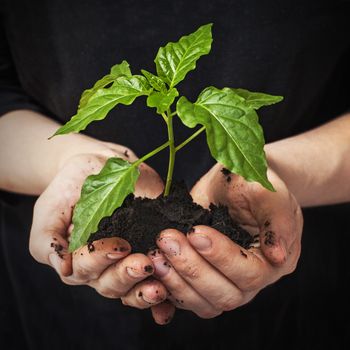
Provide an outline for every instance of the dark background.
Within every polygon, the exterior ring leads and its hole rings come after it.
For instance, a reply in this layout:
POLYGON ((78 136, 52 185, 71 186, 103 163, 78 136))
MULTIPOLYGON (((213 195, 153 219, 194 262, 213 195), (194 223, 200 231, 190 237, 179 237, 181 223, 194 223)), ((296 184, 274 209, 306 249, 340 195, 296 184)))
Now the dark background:
MULTIPOLYGON (((195 30, 199 25, 214 22, 212 54, 200 59, 196 68, 179 86, 180 93, 193 100, 207 85, 240 87, 285 96, 283 103, 262 110, 260 114, 267 143, 315 127, 349 109, 350 47, 348 31, 350 14, 348 1, 190 1, 76 1, 42 0, 30 1, 8 0, 1 3, 0 100, 0 114, 16 109, 27 108, 40 111, 61 122, 67 121, 75 112, 81 92, 107 72, 110 66, 127 58, 134 73, 143 68, 154 72, 153 60, 159 47, 195 30)), ((154 324, 149 311, 141 311, 121 306, 120 302, 103 298, 89 287, 72 287, 64 285, 50 268, 36 263, 27 250, 34 198, 2 192, 0 206, 0 268, 2 279, 0 286, 0 338, 7 349, 98 349, 104 347, 127 349, 328 349, 345 349, 349 340, 348 294, 349 270, 347 247, 350 205, 304 209, 305 221, 301 258, 296 272, 264 290, 250 304, 211 320, 202 320, 187 312, 178 312, 170 325, 161 327, 154 324)), ((161 120, 150 110, 144 108, 144 100, 139 99, 131 107, 120 106, 101 123, 92 123, 85 132, 97 138, 127 145, 141 155, 164 142, 165 130, 161 120)), ((184 178, 189 186, 214 163, 207 150, 203 134, 191 144, 191 150, 178 155, 175 178, 184 178)), ((164 175, 167 154, 163 153, 148 162, 164 175)), ((181 141, 191 132, 178 123, 175 128, 177 140, 181 141)))

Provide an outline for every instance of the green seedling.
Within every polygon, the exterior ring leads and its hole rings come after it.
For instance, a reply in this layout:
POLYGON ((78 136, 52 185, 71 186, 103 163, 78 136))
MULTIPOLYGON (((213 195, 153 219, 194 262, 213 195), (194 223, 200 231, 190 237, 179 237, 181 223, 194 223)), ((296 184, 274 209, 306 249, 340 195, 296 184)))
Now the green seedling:
POLYGON ((111 215, 115 209, 121 206, 127 195, 134 192, 136 182, 139 176, 139 165, 165 148, 169 148, 169 162, 164 194, 168 196, 171 186, 176 154, 198 135, 205 131, 209 149, 214 159, 232 172, 241 175, 248 181, 256 181, 269 190, 274 190, 267 177, 267 164, 264 151, 264 138, 256 110, 263 106, 274 104, 282 100, 282 96, 274 96, 262 93, 253 92, 243 89, 226 87, 221 89, 211 86, 204 89, 199 95, 196 102, 190 102, 184 95, 179 98, 179 92, 175 86, 183 80, 190 71, 195 69, 197 60, 210 52, 212 40, 211 23, 201 27, 193 33, 183 37, 177 42, 171 42, 159 49, 155 61, 157 75, 141 69, 142 75, 133 75, 126 60, 112 67, 109 74, 98 80, 92 88, 84 91, 81 97, 77 113, 66 124, 59 128, 53 136, 84 130, 91 122, 104 119, 110 111, 119 104, 131 105, 137 97, 146 96, 147 107, 156 108, 156 113, 162 117, 167 126, 168 136, 167 142, 132 163, 120 158, 110 158, 99 174, 88 176, 83 185, 80 199, 76 204, 72 221, 74 225, 69 248, 71 252, 85 244, 91 234, 97 231, 99 222, 103 217, 111 215), (191 136, 178 145, 174 143, 173 120, 177 116, 185 126, 192 128, 201 125, 191 136), (177 98, 176 107, 172 106, 177 98))

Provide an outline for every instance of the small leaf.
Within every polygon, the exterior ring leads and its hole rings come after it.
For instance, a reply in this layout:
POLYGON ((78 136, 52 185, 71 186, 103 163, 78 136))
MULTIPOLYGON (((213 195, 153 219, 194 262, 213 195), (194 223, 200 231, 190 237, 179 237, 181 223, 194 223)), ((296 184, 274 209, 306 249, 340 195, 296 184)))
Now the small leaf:
POLYGON ((139 171, 136 166, 120 158, 110 158, 98 175, 90 175, 85 181, 83 185, 80 198, 75 207, 72 221, 74 226, 70 241, 69 250, 72 252, 86 243, 91 234, 97 231, 99 222, 103 217, 110 216, 114 210, 121 206, 127 195, 134 192, 135 184, 139 176, 139 171))
POLYGON ((132 75, 129 64, 127 61, 123 60, 122 63, 114 65, 112 67, 110 71, 110 75, 111 75, 117 78, 117 77, 122 76, 131 77, 132 75))
POLYGON ((162 78, 169 86, 171 88, 173 87, 183 80, 189 71, 194 70, 196 66, 196 62, 200 57, 209 53, 211 48, 212 38, 211 30, 212 24, 209 24, 202 26, 195 32, 187 36, 183 36, 177 43, 170 42, 164 47, 160 48, 155 59, 156 67, 158 76, 162 78))
POLYGON ((147 100, 147 106, 152 107, 156 107, 157 109, 157 113, 160 114, 164 113, 171 106, 175 99, 179 94, 177 89, 176 88, 172 88, 167 92, 166 93, 153 91, 148 97, 147 100))
POLYGON ((124 60, 122 63, 114 65, 111 69, 109 74, 105 76, 96 82, 93 87, 84 91, 80 99, 78 110, 84 107, 87 103, 90 98, 98 89, 102 88, 115 81, 118 77, 123 76, 131 77, 131 73, 128 62, 124 60))
POLYGON ((162 79, 155 75, 145 70, 141 70, 142 73, 146 78, 151 86, 156 90, 161 92, 166 93, 167 89, 167 88, 164 81, 162 79))
POLYGON ((267 178, 267 164, 264 151, 264 140, 263 131, 258 121, 258 116, 252 107, 247 106, 243 98, 234 93, 231 89, 227 88, 220 90, 214 87, 207 87, 199 96, 196 102, 192 103, 184 97, 180 98, 177 103, 177 112, 179 117, 186 126, 192 128, 199 124, 205 126, 208 146, 213 157, 231 171, 240 175, 249 181, 257 181, 266 188, 273 191, 274 189, 272 185, 267 178))
POLYGON ((230 89, 234 92, 240 96, 244 99, 247 105, 257 110, 258 109, 264 106, 275 104, 283 100, 283 96, 279 96, 271 95, 263 93, 255 92, 251 92, 247 90, 239 88, 237 89, 230 89))
POLYGON ((53 136, 73 132, 78 132, 85 129, 91 122, 104 119, 110 110, 118 104, 130 105, 137 97, 150 94, 152 90, 146 79, 142 76, 135 75, 130 77, 120 76, 115 82, 112 87, 98 89, 90 98, 87 104, 83 108, 79 110, 77 114, 70 119, 66 124, 59 128, 53 136))

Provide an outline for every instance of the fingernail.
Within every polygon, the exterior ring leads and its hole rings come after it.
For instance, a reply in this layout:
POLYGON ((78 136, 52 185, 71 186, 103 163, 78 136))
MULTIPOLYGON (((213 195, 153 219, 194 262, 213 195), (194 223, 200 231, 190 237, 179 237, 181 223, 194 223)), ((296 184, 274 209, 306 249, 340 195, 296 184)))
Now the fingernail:
POLYGON ((170 238, 165 237, 161 237, 158 241, 161 247, 161 249, 164 253, 168 255, 175 256, 179 254, 180 252, 180 246, 178 242, 178 241, 175 240, 170 238))
POLYGON ((156 301, 148 297, 144 294, 141 294, 141 298, 146 302, 149 304, 154 304, 155 302, 156 301))
POLYGON ((136 278, 145 277, 145 274, 139 271, 134 268, 130 267, 127 267, 126 270, 129 276, 132 276, 130 277, 136 278))
POLYGON ((164 277, 168 273, 170 269, 170 265, 166 260, 162 259, 154 259, 153 262, 155 269, 154 274, 159 277, 164 277))
POLYGON ((115 253, 108 253, 107 256, 109 259, 115 260, 120 259, 122 258, 121 254, 115 253))
POLYGON ((154 269, 152 265, 147 265, 144 267, 144 271, 147 273, 152 274, 154 271, 154 269))
POLYGON ((212 245, 212 243, 210 239, 207 236, 198 234, 196 235, 190 236, 189 240, 190 240, 191 245, 193 245, 196 249, 201 250, 205 250, 209 249, 212 245))
POLYGON ((49 254, 48 258, 52 267, 56 270, 57 273, 61 272, 60 271, 61 260, 57 254, 58 253, 52 253, 50 254, 49 254))

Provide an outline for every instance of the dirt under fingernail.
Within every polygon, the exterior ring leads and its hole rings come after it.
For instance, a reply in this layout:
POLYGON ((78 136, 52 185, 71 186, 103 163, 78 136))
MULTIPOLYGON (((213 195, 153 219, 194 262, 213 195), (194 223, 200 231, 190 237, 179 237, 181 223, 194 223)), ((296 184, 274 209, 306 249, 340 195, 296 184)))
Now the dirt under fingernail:
POLYGON ((92 242, 89 242, 87 247, 89 252, 90 253, 94 251, 95 249, 95 247, 92 242))
POLYGON ((153 274, 154 270, 153 266, 149 265, 147 265, 144 267, 144 271, 151 274, 152 272, 153 274))

